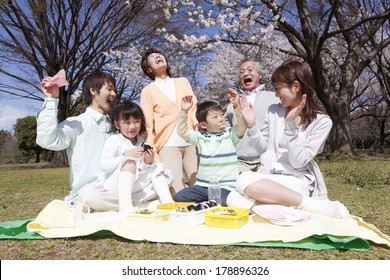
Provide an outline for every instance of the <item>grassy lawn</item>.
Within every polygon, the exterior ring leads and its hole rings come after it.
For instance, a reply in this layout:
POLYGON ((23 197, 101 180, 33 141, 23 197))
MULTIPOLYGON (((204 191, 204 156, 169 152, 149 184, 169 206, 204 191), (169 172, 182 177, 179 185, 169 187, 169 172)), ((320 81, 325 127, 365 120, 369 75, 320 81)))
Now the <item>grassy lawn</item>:
MULTIPOLYGON (((316 251, 300 249, 252 247, 179 245, 167 243, 135 242, 114 236, 110 237, 53 239, 45 240, 0 240, 0 259, 68 259, 115 260, 122 259, 133 260, 150 259, 161 260, 165 259, 200 260, 210 260, 214 259, 225 260, 249 260, 266 259, 287 260, 291 259, 298 260, 346 259, 351 260, 359 259, 390 260, 390 249, 373 244, 369 251, 355 251, 333 250, 316 251)), ((346 205, 352 214, 362 217, 365 221, 373 224, 386 234, 390 236, 390 213, 389 209, 390 201, 389 189, 390 181, 390 156, 380 158, 364 157, 357 159, 329 160, 322 159, 318 160, 328 186, 330 199, 340 200, 346 205)), ((0 222, 33 218, 53 199, 62 199, 68 191, 68 168, 19 168, 15 166, 10 167, 0 167, 0 222)))

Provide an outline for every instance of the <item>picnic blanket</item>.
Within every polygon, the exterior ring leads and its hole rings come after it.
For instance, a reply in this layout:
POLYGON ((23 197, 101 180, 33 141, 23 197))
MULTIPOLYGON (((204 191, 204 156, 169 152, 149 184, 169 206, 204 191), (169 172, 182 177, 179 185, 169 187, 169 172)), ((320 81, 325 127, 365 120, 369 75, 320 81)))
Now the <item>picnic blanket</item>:
POLYGON ((177 244, 212 245, 272 246, 277 247, 289 247, 313 249, 317 250, 335 248, 342 249, 365 250, 370 248, 370 242, 390 249, 390 237, 383 233, 373 225, 365 222, 362 218, 354 216, 344 219, 339 219, 318 215, 310 221, 290 226, 286 226, 273 224, 259 215, 250 215, 247 224, 237 229, 231 229, 208 227, 203 224, 195 225, 170 221, 158 222, 151 222, 128 216, 119 215, 115 212, 92 213, 87 215, 84 219, 78 222, 68 218, 60 219, 66 210, 62 201, 57 200, 48 204, 35 219, 16 222, 0 223, 0 238, 50 238, 65 238, 95 235, 106 235, 111 233, 133 241, 167 242, 177 244))

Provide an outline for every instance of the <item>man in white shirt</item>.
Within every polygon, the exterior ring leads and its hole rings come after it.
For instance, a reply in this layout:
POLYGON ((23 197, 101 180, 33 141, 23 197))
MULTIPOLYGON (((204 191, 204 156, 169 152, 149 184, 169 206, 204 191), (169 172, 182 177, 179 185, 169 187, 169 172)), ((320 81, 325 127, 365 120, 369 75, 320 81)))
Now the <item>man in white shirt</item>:
MULTIPOLYGON (((256 125, 259 129, 263 125, 268 108, 271 104, 279 103, 279 99, 276 97, 274 92, 264 91, 264 86, 261 82, 261 78, 262 76, 260 63, 251 59, 246 58, 239 63, 239 77, 240 83, 244 89, 243 94, 247 95, 247 100, 253 105, 256 115, 256 125)), ((249 140, 249 139, 246 133, 236 147, 237 151, 239 169, 240 173, 247 171, 257 171, 260 166, 260 157, 261 155, 256 148, 249 140)), ((228 125, 233 127, 237 122, 232 104, 229 104, 227 108, 225 116, 228 125)), ((238 95, 237 91, 233 89, 228 90, 230 96, 238 95)))
POLYGON ((103 72, 97 71, 88 75, 85 79, 83 85, 83 94, 88 106, 85 112, 75 117, 70 117, 59 124, 57 117, 59 98, 59 90, 58 86, 46 87, 44 82, 41 83, 41 88, 45 97, 45 101, 42 109, 37 112, 37 137, 36 142, 43 148, 55 151, 66 150, 70 166, 70 192, 65 198, 66 201, 72 201, 76 199, 86 204, 95 210, 109 210, 117 204, 117 198, 113 198, 105 195, 98 186, 93 185, 97 178, 100 171, 101 154, 110 128, 110 121, 107 115, 111 108, 116 96, 115 79, 110 75, 103 72))

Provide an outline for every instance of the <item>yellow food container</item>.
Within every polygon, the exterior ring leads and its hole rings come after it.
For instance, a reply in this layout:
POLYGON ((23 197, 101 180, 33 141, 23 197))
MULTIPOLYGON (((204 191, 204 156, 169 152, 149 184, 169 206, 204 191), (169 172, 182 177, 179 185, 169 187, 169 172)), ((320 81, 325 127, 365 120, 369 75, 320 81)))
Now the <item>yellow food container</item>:
POLYGON ((152 209, 140 209, 135 211, 129 212, 128 217, 140 219, 145 221, 149 221, 158 222, 167 221, 169 218, 169 213, 168 211, 152 209), (147 213, 140 213, 144 211, 147 213))
POLYGON ((195 204, 195 202, 169 202, 171 203, 160 204, 156 206, 157 209, 161 209, 172 210, 177 208, 178 207, 188 206, 191 205, 195 204))
POLYGON ((248 222, 249 214, 249 209, 242 208, 226 207, 217 207, 211 210, 210 210, 205 213, 205 226, 224 228, 228 228, 232 229, 241 227, 248 222), (232 213, 233 214, 229 214, 229 212, 232 213))

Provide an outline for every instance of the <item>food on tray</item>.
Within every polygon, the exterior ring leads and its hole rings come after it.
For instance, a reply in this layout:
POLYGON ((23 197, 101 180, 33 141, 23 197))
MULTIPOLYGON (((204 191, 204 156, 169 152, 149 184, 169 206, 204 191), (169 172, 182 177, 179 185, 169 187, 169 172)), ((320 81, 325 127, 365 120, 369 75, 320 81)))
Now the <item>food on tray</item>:
POLYGON ((135 212, 137 214, 148 214, 149 215, 155 213, 152 211, 147 209, 143 209, 135 212))
POLYGON ((224 215, 234 216, 238 215, 237 211, 233 209, 229 209, 229 208, 227 209, 218 209, 214 211, 212 211, 213 214, 224 215))
POLYGON ((178 207, 185 207, 192 204, 195 204, 195 202, 169 202, 171 203, 166 203, 157 205, 156 207, 157 209, 172 210, 176 209, 178 207))
POLYGON ((169 220, 175 222, 185 223, 197 225, 200 224, 204 224, 205 218, 205 213, 215 208, 215 202, 207 201, 203 201, 205 202, 201 202, 194 205, 181 205, 177 207, 169 213, 169 220))
POLYGON ((136 219, 151 222, 149 221, 156 222, 161 222, 166 221, 169 219, 169 215, 168 211, 143 208, 144 209, 138 209, 132 212, 128 213, 128 217, 136 219))
POLYGON ((187 206, 180 206, 178 207, 177 207, 175 211, 178 212, 190 212, 190 211, 187 206))
POLYGON ((216 202, 212 200, 210 201, 206 201, 195 204, 190 205, 186 206, 180 206, 176 208, 176 212, 193 212, 202 210, 210 208, 217 206, 216 202))

